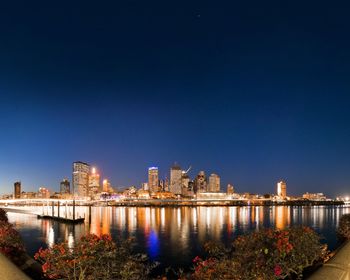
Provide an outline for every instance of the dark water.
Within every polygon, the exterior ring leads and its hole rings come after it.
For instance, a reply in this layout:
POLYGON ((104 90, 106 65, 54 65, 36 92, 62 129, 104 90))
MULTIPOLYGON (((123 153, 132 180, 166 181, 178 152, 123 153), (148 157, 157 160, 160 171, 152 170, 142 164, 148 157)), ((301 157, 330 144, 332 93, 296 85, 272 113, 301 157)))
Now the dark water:
MULTIPOLYGON (((35 216, 13 213, 8 213, 10 222, 15 224, 22 236, 29 254, 33 255, 41 247, 47 247, 56 242, 67 241, 73 246, 75 240, 87 233, 102 234, 110 234, 115 238, 123 238, 134 237, 136 241, 135 251, 146 252, 152 260, 159 261, 162 267, 172 266, 189 268, 195 256, 203 253, 202 246, 206 241, 211 240, 221 241, 228 245, 237 235, 267 227, 272 227, 280 229, 294 225, 304 225, 309 226, 321 234, 331 250, 337 248, 336 229, 341 214, 350 213, 350 207, 334 206, 323 206, 303 207, 281 206, 268 207, 258 206, 245 207, 181 207, 177 208, 145 207, 93 207, 91 211, 91 225, 87 217, 85 224, 73 226, 46 220, 38 220, 35 216)), ((80 207, 79 211, 88 215, 87 207, 80 207)))

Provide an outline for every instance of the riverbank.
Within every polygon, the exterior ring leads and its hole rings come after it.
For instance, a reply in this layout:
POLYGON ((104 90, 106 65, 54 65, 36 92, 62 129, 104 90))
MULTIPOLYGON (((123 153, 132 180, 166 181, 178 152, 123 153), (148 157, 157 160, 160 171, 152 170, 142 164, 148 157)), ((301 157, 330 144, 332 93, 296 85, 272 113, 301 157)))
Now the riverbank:
POLYGON ((344 202, 340 201, 316 201, 304 200, 282 201, 260 200, 162 200, 155 199, 151 200, 133 200, 111 201, 92 203, 92 205, 97 206, 121 206, 144 207, 184 207, 207 206, 272 206, 333 206, 331 205, 337 206, 344 205, 344 202))

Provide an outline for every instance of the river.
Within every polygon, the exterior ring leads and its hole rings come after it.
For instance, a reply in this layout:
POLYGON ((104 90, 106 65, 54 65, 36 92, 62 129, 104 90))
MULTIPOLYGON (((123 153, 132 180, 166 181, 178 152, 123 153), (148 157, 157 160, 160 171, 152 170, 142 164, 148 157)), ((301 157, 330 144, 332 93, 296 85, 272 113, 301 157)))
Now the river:
POLYGON ((294 225, 303 225, 311 227, 321 235, 332 251, 337 247, 336 229, 341 215, 350 212, 350 207, 341 206, 245 206, 243 207, 92 207, 90 220, 88 216, 88 207, 78 207, 78 211, 86 215, 85 223, 74 226, 48 220, 42 220, 32 215, 13 213, 8 213, 9 221, 14 224, 21 235, 29 254, 33 256, 40 247, 47 247, 57 242, 66 241, 73 246, 75 241, 83 235, 88 233, 101 234, 111 234, 113 238, 126 238, 133 237, 135 241, 135 251, 147 253, 151 260, 160 262, 163 269, 167 266, 189 268, 194 257, 203 253, 203 244, 208 240, 221 241, 228 246, 237 235, 269 227, 282 229, 294 225))

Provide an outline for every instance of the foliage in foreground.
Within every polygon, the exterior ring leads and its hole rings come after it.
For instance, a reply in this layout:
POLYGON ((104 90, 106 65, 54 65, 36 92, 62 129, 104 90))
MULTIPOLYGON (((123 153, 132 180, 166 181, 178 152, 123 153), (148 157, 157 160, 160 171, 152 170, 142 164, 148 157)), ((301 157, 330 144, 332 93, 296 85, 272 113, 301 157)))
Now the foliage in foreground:
POLYGON ((13 225, 9 223, 6 212, 2 209, 0 209, 0 252, 6 256, 16 264, 18 265, 22 264, 23 258, 25 251, 24 245, 19 233, 14 229, 13 225))
MULTIPOLYGON (((319 235, 308 227, 298 227, 282 230, 276 230, 268 229, 238 237, 233 243, 232 251, 224 253, 223 249, 211 244, 207 245, 207 250, 209 254, 208 258, 204 260, 198 257, 193 260, 195 267, 195 271, 189 278, 197 280, 212 279, 231 279, 235 280, 258 279, 263 280, 276 279, 295 278, 300 279, 304 269, 322 261, 327 252, 326 245, 321 245, 319 235)), ((182 279, 189 279, 186 277, 182 279)))
POLYGON ((148 279, 148 276, 153 266, 147 263, 147 257, 144 255, 132 255, 130 248, 131 244, 130 240, 118 243, 113 242, 110 235, 103 235, 99 237, 93 234, 82 237, 80 241, 75 244, 74 248, 69 248, 67 243, 56 244, 51 248, 45 249, 41 249, 35 255, 35 259, 41 262, 45 276, 51 279, 87 280, 92 279, 101 279, 105 280, 114 279, 122 279, 139 280, 148 279))
POLYGON ((349 240, 350 238, 350 214, 345 214, 340 218, 339 225, 337 232, 338 237, 342 240, 349 240))

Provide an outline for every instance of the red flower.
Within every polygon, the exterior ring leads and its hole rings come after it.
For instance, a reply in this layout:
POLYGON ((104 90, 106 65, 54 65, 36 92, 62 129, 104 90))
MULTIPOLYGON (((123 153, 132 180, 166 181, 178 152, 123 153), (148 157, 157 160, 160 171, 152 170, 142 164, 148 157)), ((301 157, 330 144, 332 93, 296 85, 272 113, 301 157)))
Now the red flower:
POLYGON ((42 265, 42 269, 44 273, 48 271, 46 270, 48 270, 50 266, 48 262, 46 262, 42 265))
POLYGON ((277 264, 274 269, 274 273, 276 276, 280 276, 282 272, 282 268, 277 264))

